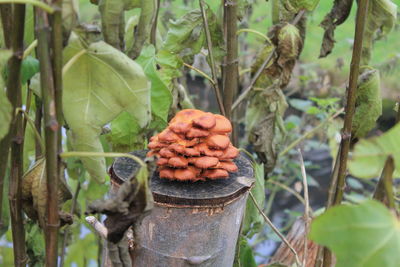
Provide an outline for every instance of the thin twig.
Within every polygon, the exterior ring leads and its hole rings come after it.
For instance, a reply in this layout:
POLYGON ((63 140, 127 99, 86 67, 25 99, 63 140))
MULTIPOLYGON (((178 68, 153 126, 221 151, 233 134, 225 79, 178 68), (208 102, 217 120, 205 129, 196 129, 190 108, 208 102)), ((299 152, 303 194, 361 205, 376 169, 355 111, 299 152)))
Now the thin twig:
POLYGON ((40 134, 35 126, 35 125, 34 121, 30 118, 28 113, 24 110, 21 108, 17 108, 16 111, 17 114, 21 112, 22 113, 24 114, 25 123, 26 121, 30 126, 34 134, 36 140, 40 145, 41 150, 44 151, 45 147, 44 146, 43 139, 42 141, 41 136, 40 134))
POLYGON ((183 63, 183 65, 195 71, 201 75, 205 78, 210 81, 210 82, 214 87, 215 83, 214 80, 204 72, 197 68, 193 66, 186 63, 183 63))
MULTIPOLYGON (((275 46, 262 64, 257 70, 250 82, 249 86, 244 90, 234 102, 231 109, 233 110, 238 107, 239 104, 245 99, 247 95, 251 90, 258 79, 263 72, 267 65, 269 64, 273 57, 275 53, 277 48, 275 46)), ((294 19, 291 23, 291 24, 296 25, 301 18, 304 14, 306 10, 301 10, 296 16, 294 19)))
POLYGON ((310 210, 309 199, 308 186, 306 173, 305 166, 302 154, 300 148, 298 149, 300 164, 302 177, 303 179, 303 188, 304 192, 305 208, 304 214, 305 226, 306 231, 304 239, 304 245, 303 262, 303 266, 305 267, 306 265, 308 248, 307 243, 308 241, 307 234, 308 236, 310 217, 310 210))
POLYGON ((50 6, 44 2, 36 0, 0 0, 0 4, 30 4, 37 7, 42 9, 48 13, 50 14, 54 12, 54 9, 50 6))
POLYGON ((253 202, 257 209, 264 219, 264 220, 278 236, 288 247, 294 255, 295 257, 297 266, 301 266, 300 261, 298 257, 298 255, 296 251, 282 233, 280 233, 279 229, 277 229, 269 218, 267 217, 258 204, 251 191, 249 191, 249 194, 253 202))
POLYGON ((108 231, 106 227, 95 218, 97 217, 91 216, 87 216, 85 219, 94 229, 99 235, 101 237, 104 239, 108 238, 107 237, 108 231))
POLYGON ((210 62, 210 66, 213 79, 213 83, 212 84, 214 88, 218 105, 220 110, 221 114, 225 116, 225 109, 220 89, 218 85, 218 81, 217 76, 216 67, 213 55, 213 50, 211 36, 208 24, 206 11, 204 7, 204 3, 203 0, 199 0, 200 9, 202 14, 203 22, 203 26, 205 31, 208 50, 208 54, 210 62))
POLYGON ((58 155, 62 158, 75 157, 109 157, 113 158, 126 157, 134 160, 135 161, 142 167, 146 166, 146 164, 138 157, 134 155, 126 153, 122 153, 102 152, 88 152, 74 151, 71 151, 67 152, 63 152, 58 155))
POLYGON ((342 113, 344 110, 342 107, 341 109, 331 116, 323 121, 318 125, 309 131, 305 133, 286 147, 286 148, 279 153, 279 157, 281 157, 283 156, 295 147, 304 140, 308 138, 318 131, 320 129, 330 122, 342 113))
POLYGON ((157 49, 156 40, 157 42, 157 26, 159 13, 160 7, 160 0, 156 0, 155 3, 156 3, 154 15, 153 19, 152 24, 150 35, 150 43, 155 47, 153 48, 157 49))
POLYGON ((237 31, 237 35, 239 35, 241 33, 245 32, 252 33, 259 36, 271 44, 272 44, 271 40, 264 34, 256 30, 252 29, 241 29, 237 31))
POLYGON ((349 81, 349 87, 347 91, 347 103, 345 108, 344 127, 343 125, 342 135, 339 166, 338 174, 337 187, 334 203, 332 204, 336 205, 341 203, 343 196, 347 166, 347 160, 350 147, 352 124, 355 107, 356 95, 360 64, 362 53, 362 49, 363 37, 368 6, 368 0, 359 0, 358 5, 356 19, 354 43, 350 68, 349 81))
MULTIPOLYGON (((63 235, 63 239, 61 247, 60 266, 61 267, 63 267, 65 258, 67 241, 69 233, 70 227, 71 226, 67 226, 64 231, 63 235)), ((77 200, 81 187, 80 181, 81 180, 77 179, 77 184, 76 189, 73 196, 72 203, 70 211, 71 215, 73 216, 75 212, 77 201, 77 200)))
POLYGON ((29 56, 32 51, 36 48, 38 43, 37 39, 35 39, 25 50, 23 55, 23 59, 24 59, 28 56, 29 56))

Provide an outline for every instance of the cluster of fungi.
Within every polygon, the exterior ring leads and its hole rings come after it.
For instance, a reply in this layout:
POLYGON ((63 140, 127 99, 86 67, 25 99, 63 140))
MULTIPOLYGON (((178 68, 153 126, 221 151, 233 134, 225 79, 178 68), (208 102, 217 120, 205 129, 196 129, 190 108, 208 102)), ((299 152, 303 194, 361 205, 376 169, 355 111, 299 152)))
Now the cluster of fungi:
POLYGON ((159 174, 160 178, 182 181, 196 181, 210 179, 214 179, 229 178, 229 172, 237 172, 238 168, 232 160, 237 157, 239 153, 238 149, 233 146, 228 135, 232 132, 232 126, 229 120, 221 115, 209 113, 194 109, 186 109, 177 113, 175 117, 170 121, 168 127, 160 133, 152 137, 148 145, 149 151, 148 156, 156 155, 159 174))

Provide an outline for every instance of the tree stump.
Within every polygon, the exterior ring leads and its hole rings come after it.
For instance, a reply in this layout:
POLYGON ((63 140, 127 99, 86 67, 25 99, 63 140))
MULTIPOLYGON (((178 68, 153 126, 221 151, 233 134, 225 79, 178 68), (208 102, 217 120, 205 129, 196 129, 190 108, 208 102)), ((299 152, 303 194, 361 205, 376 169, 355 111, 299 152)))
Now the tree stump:
MULTIPOLYGON (((141 222, 133 226, 134 232, 134 246, 131 254, 133 266, 152 266, 156 267, 169 266, 179 267, 188 266, 214 266, 229 267, 233 264, 236 244, 249 190, 254 182, 252 165, 245 155, 241 154, 234 160, 240 170, 236 173, 231 174, 228 179, 213 180, 193 182, 179 182, 160 179, 156 171, 151 179, 151 188, 154 199, 154 208, 141 222)), ((131 158, 117 158, 110 169, 111 176, 114 187, 133 176, 138 166, 131 158)), ((136 151, 131 154, 144 158, 146 151, 136 151)))

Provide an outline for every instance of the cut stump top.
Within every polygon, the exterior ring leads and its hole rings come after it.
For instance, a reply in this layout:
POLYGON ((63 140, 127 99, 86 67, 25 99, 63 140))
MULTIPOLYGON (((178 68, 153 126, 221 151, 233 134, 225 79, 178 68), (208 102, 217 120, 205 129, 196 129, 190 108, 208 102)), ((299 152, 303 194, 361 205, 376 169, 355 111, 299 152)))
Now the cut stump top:
MULTIPOLYGON (((229 178, 225 179, 211 180, 192 182, 181 182, 164 179, 159 178, 158 172, 156 170, 151 178, 151 188, 153 195, 155 201, 161 204, 196 207, 197 206, 222 206, 246 192, 250 189, 254 182, 253 168, 248 158, 241 152, 234 161, 238 167, 238 172, 230 174, 229 178)), ((111 177, 116 183, 120 184, 129 179, 135 175, 139 167, 138 163, 130 158, 121 157, 115 160, 110 170, 111 177)), ((140 150, 129 153, 144 159, 148 150, 140 150)))

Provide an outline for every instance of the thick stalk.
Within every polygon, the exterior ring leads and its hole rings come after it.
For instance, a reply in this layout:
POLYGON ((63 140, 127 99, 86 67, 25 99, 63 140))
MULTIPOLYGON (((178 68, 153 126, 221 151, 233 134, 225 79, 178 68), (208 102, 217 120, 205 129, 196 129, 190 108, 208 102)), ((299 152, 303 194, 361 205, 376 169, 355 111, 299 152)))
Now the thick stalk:
MULTIPOLYGON (((8 160, 9 151, 10 145, 11 135, 10 130, 0 141, 0 227, 5 223, 2 221, 3 197, 4 187, 4 182, 8 160)), ((4 4, 0 5, 0 9, 1 19, 3 31, 4 40, 6 45, 6 48, 10 48, 11 44, 10 34, 8 34, 12 32, 12 21, 11 4, 4 4)))
POLYGON ((11 43, 12 23, 12 11, 11 4, 1 4, 0 6, 1 22, 3 27, 3 31, 4 41, 7 49, 11 47, 11 43))
POLYGON ((341 203, 343 196, 347 166, 347 162, 351 139, 352 122, 355 109, 355 105, 357 85, 360 64, 363 39, 363 36, 367 14, 368 0, 359 0, 358 3, 357 13, 356 17, 355 34, 350 70, 349 79, 349 86, 347 92, 347 103, 345 109, 344 126, 342 130, 342 138, 340 146, 340 158, 338 171, 337 188, 335 198, 333 205, 337 205, 341 203))
POLYGON ((57 121, 54 81, 49 47, 50 39, 50 30, 49 21, 46 13, 40 9, 36 9, 36 25, 38 44, 38 56, 40 63, 40 72, 42 96, 44 112, 45 138, 45 146, 47 190, 48 191, 46 207, 47 219, 45 230, 46 238, 46 266, 53 267, 57 266, 57 256, 59 220, 58 207, 58 198, 57 194, 58 184, 58 137, 59 125, 57 121))
MULTIPOLYGON (((23 126, 22 113, 17 115, 13 114, 13 119, 10 127, 11 131, 11 167, 9 189, 10 210, 11 214, 12 231, 14 255, 14 262, 15 266, 25 266, 27 258, 25 251, 25 235, 23 219, 21 196, 21 185, 23 173, 23 126)), ((9 62, 9 76, 7 82, 7 89, 8 97, 14 109, 22 107, 21 85, 20 81, 21 67, 23 51, 24 22, 25 20, 25 5, 15 4, 13 8, 12 16, 13 20, 13 29, 11 35, 11 47, 13 54, 9 62)))
POLYGON ((237 93, 238 89, 238 50, 237 27, 237 7, 238 3, 237 0, 224 0, 224 15, 226 19, 225 23, 226 33, 226 49, 227 53, 225 61, 225 65, 224 72, 225 70, 224 81, 224 105, 226 116, 230 120, 232 116, 232 111, 231 109, 234 97, 237 93))
POLYGON ((154 0, 155 2, 155 12, 153 19, 152 26, 150 34, 150 43, 157 49, 156 43, 157 37, 157 26, 159 13, 160 5, 160 0, 154 0))

